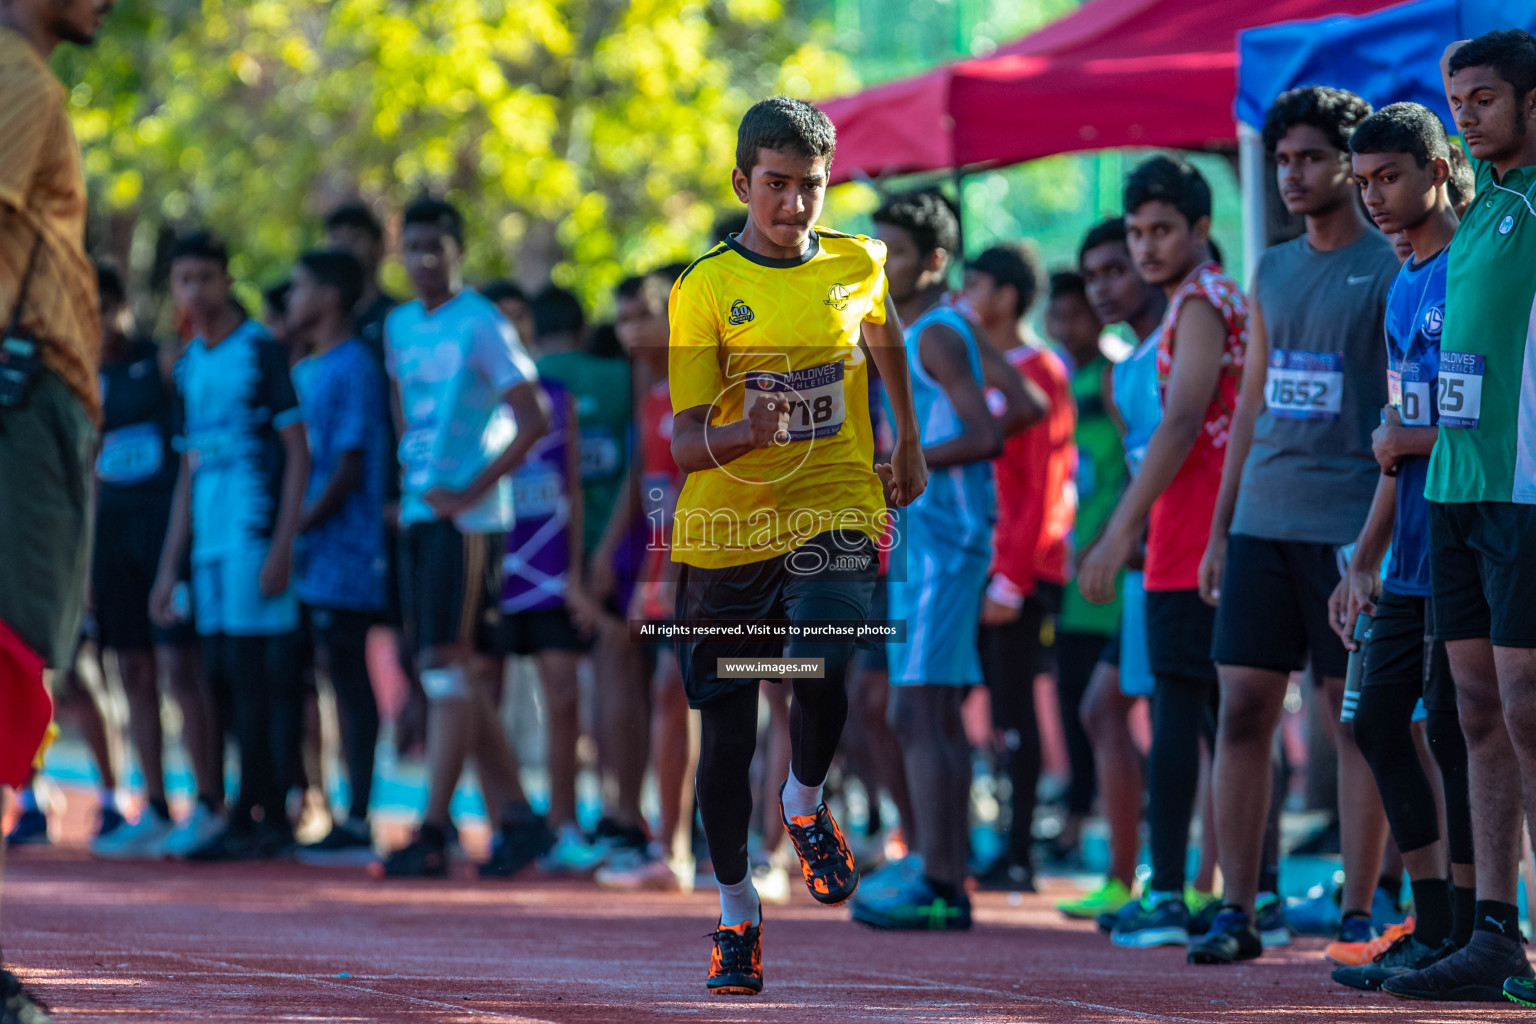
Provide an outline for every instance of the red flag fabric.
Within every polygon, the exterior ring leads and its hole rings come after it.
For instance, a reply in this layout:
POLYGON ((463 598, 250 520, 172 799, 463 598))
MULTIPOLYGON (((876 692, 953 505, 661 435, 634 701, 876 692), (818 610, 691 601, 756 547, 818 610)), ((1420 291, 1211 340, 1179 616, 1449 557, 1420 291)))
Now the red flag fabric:
POLYGON ((43 681, 44 659, 24 643, 6 623, 0 620, 0 785, 21 786, 27 782, 52 717, 52 703, 43 681))

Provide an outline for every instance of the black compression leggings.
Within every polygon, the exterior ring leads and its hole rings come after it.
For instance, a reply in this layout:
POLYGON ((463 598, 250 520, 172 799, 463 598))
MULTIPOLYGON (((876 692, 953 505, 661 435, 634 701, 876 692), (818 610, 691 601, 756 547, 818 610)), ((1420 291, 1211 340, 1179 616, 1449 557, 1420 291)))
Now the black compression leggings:
POLYGON ((1152 743, 1147 766, 1148 790, 1148 813, 1152 867, 1151 890, 1159 892, 1184 892, 1189 831, 1199 785, 1201 738, 1214 750, 1217 687, 1214 683, 1181 676, 1160 674, 1156 677, 1152 709, 1152 743))
POLYGON ((280 829, 287 829, 286 799, 298 758, 302 732, 299 675, 297 667, 298 638, 292 634, 263 637, 239 637, 220 634, 203 638, 204 659, 209 678, 227 687, 230 714, 240 753, 239 798, 231 817, 232 826, 240 828, 250 825, 253 810, 260 808, 265 822, 280 829))
POLYGON ((309 609, 309 617, 316 647, 321 654, 335 693, 342 743, 348 770, 350 793, 349 819, 354 822, 364 822, 368 813, 380 722, 376 699, 371 683, 366 660, 367 634, 375 618, 367 613, 339 610, 309 609))
MULTIPOLYGON (((1412 715, 1420 694, 1417 687, 1383 685, 1363 688, 1353 725, 1356 742, 1373 772, 1394 837, 1401 851, 1408 853, 1430 845, 1440 837, 1432 787, 1420 761, 1410 733, 1412 715)), ((1444 779, 1450 861, 1457 864, 1472 864, 1471 828, 1467 786, 1467 753, 1457 713, 1453 711, 1431 711, 1426 728, 1430 748, 1444 779)))
MULTIPOLYGON (((726 694, 701 708, 701 739, 696 781, 697 802, 717 881, 728 885, 741 881, 748 873, 747 840, 753 805, 749 772, 757 739, 758 687, 753 681, 726 694)), ((840 671, 835 678, 795 681, 790 712, 790 729, 793 773, 804 785, 813 786, 823 783, 834 756, 848 712, 848 702, 840 671)))
POLYGON ((1070 765, 1071 781, 1065 795, 1066 811, 1073 816, 1085 816, 1091 812, 1096 789, 1095 763, 1092 746, 1078 712, 1091 677, 1109 640, 1108 636, 1092 633, 1057 632, 1055 639, 1058 702, 1065 745, 1070 765))

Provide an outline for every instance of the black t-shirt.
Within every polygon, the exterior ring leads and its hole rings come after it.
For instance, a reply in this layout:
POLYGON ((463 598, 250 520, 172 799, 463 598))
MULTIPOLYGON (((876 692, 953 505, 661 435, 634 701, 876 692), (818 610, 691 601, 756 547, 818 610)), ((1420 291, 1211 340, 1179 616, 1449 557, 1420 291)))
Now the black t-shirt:
POLYGON ((100 503, 106 505, 150 499, 167 499, 175 485, 180 462, 171 444, 179 429, 174 391, 162 376, 158 347, 152 340, 134 339, 120 358, 101 364, 100 383, 103 402, 102 446, 96 465, 100 503))
POLYGON ((381 292, 371 304, 355 315, 355 333, 377 360, 381 368, 385 366, 384 349, 384 323, 388 313, 399 303, 393 297, 381 292))

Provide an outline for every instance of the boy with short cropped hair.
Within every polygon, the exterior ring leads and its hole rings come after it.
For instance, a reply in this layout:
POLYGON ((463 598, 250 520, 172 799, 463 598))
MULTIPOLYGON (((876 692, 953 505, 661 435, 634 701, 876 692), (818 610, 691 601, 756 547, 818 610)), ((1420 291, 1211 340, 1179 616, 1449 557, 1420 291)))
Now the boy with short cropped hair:
POLYGON ((273 855, 293 841, 285 802, 298 755, 300 694, 294 635, 299 625, 299 607, 291 582, 293 553, 309 460, 301 412, 290 378, 287 353, 233 302, 225 244, 204 231, 179 238, 171 251, 171 287, 195 334, 177 364, 175 380, 183 415, 182 460, 172 514, 151 599, 152 616, 164 627, 174 624, 173 594, 181 561, 190 540, 195 627, 204 639, 204 663, 215 693, 227 692, 241 759, 240 793, 226 830, 186 854, 193 860, 246 859, 273 855))
POLYGON ((384 373, 355 332, 353 312, 363 289, 364 269, 350 253, 340 250, 319 250, 303 254, 295 268, 286 304, 288 327, 293 338, 313 353, 294 366, 293 376, 305 415, 312 457, 300 527, 296 585, 319 666, 326 671, 335 694, 350 785, 350 809, 345 821, 336 823, 328 835, 298 852, 301 860, 319 863, 366 863, 372 853, 367 814, 380 720, 366 661, 366 635, 385 605, 386 567, 384 512, 386 477, 391 470, 386 429, 387 406, 384 373))

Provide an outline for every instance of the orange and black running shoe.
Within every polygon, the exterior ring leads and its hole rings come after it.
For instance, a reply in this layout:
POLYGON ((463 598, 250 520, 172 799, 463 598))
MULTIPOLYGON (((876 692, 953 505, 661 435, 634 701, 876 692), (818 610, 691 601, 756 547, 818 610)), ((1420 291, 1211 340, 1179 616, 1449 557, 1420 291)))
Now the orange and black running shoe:
POLYGON ((853 855, 839 827, 824 804, 819 805, 815 816, 791 816, 784 824, 799 857, 805 881, 813 898, 826 905, 837 906, 848 900, 858 888, 859 876, 853 855))
POLYGON ((706 982, 708 991, 715 995, 754 995, 761 992, 763 985, 761 957, 761 927, 743 922, 732 926, 720 926, 710 935, 714 944, 709 975, 706 982))

